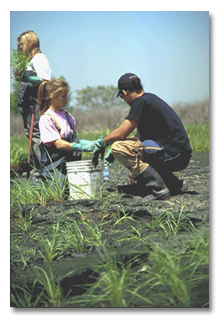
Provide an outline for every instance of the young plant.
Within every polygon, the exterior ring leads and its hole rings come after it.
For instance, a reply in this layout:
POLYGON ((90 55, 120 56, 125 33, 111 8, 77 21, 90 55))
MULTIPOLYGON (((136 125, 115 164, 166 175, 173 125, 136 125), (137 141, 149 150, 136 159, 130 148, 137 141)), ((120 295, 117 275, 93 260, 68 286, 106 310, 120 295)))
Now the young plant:
POLYGON ((25 148, 15 141, 11 141, 10 144, 10 166, 13 167, 18 166, 21 157, 28 157, 28 149, 25 148))
POLYGON ((14 77, 17 81, 21 81, 26 71, 27 67, 29 61, 27 56, 23 54, 20 50, 11 49, 10 64, 13 73, 12 77, 14 77))
POLYGON ((24 269, 30 265, 30 263, 34 263, 33 262, 36 258, 36 250, 32 248, 30 249, 26 249, 22 244, 21 246, 17 245, 16 245, 11 252, 11 263, 12 265, 16 265, 19 264, 24 269))
POLYGON ((119 262, 115 257, 111 255, 105 247, 102 247, 103 253, 99 252, 100 258, 100 268, 99 266, 95 268, 99 273, 99 277, 90 289, 86 293, 81 296, 77 296, 71 300, 71 304, 76 305, 82 305, 82 307, 97 307, 98 304, 102 307, 129 307, 126 298, 127 288, 129 287, 130 279, 130 269, 131 263, 125 266, 123 263, 119 262))
POLYGON ((34 286, 35 288, 36 281, 34 281, 32 288, 32 290, 29 290, 26 286, 22 287, 15 285, 12 284, 11 287, 11 305, 12 307, 29 308, 41 307, 41 303, 43 296, 44 291, 43 289, 37 297, 33 295, 34 291, 34 286))
POLYGON ((116 220, 117 219, 114 225, 115 226, 127 221, 130 220, 133 222, 136 222, 136 220, 134 220, 132 216, 130 216, 127 214, 126 214, 124 210, 120 210, 116 216, 116 220), (120 214, 123 213, 123 216, 120 214))
POLYGON ((46 201, 50 200, 59 201, 63 202, 65 194, 65 185, 67 184, 67 180, 64 180, 64 188, 61 187, 60 182, 59 176, 57 176, 52 179, 45 182, 39 179, 33 180, 31 183, 30 180, 19 177, 14 181, 13 186, 11 190, 11 208, 18 207, 20 205, 24 205, 32 203, 40 203, 41 205, 45 205, 46 201))
POLYGON ((34 226, 33 228, 32 219, 32 212, 33 208, 30 212, 25 212, 24 216, 22 213, 21 207, 19 206, 18 206, 16 214, 16 218, 14 221, 14 228, 23 234, 28 236, 29 237, 34 237, 35 235, 34 226))
POLYGON ((179 302, 181 306, 190 307, 190 295, 188 287, 187 282, 184 275, 184 270, 180 262, 180 256, 172 254, 167 250, 160 248, 155 247, 153 253, 151 253, 151 259, 154 264, 152 269, 150 272, 150 276, 154 278, 153 285, 154 287, 158 285, 165 286, 168 290, 167 295, 170 303, 175 303, 175 296, 179 302))
POLYGON ((84 223, 84 224, 86 228, 87 238, 86 236, 86 241, 89 246, 100 247, 103 245, 102 238, 102 234, 104 231, 105 230, 100 230, 99 226, 90 220, 84 223))
POLYGON ((182 251, 178 253, 169 244, 169 249, 152 242, 150 245, 151 249, 148 259, 150 266, 144 265, 145 269, 139 271, 142 276, 142 281, 147 280, 143 283, 139 283, 135 290, 130 291, 134 297, 138 299, 142 302, 146 299, 152 304, 150 305, 146 302, 147 307, 207 307, 208 303, 208 295, 209 289, 208 276, 208 249, 209 245, 207 236, 202 237, 196 234, 194 238, 187 239, 182 243, 188 247, 188 250, 182 251))
POLYGON ((49 234, 49 238, 44 239, 46 238, 41 237, 39 240, 42 249, 42 253, 41 251, 39 252, 43 258, 46 262, 51 262, 55 259, 57 259, 61 258, 66 247, 63 240, 61 234, 60 225, 61 224, 57 223, 51 226, 52 231, 49 234))
POLYGON ((74 220, 72 224, 69 224, 62 228, 61 232, 63 237, 63 240, 65 244, 66 249, 68 249, 72 250, 77 253, 84 253, 86 248, 85 242, 85 238, 76 220, 74 220))
POLYGON ((62 307, 62 294, 61 289, 59 283, 56 283, 55 280, 52 270, 50 266, 48 266, 48 272, 47 272, 43 269, 39 267, 35 267, 35 271, 37 279, 38 282, 43 286, 43 290, 47 293, 45 304, 47 304, 43 307, 62 307))
POLYGON ((182 206, 178 216, 174 214, 172 210, 168 210, 162 213, 158 216, 153 216, 153 220, 147 225, 152 229, 162 229, 166 236, 171 236, 171 235, 175 236, 178 234, 179 230, 183 228, 188 230, 190 229, 194 229, 194 225, 190 222, 190 226, 187 222, 187 224, 183 223, 183 220, 185 217, 183 213, 185 207, 183 206, 182 206))

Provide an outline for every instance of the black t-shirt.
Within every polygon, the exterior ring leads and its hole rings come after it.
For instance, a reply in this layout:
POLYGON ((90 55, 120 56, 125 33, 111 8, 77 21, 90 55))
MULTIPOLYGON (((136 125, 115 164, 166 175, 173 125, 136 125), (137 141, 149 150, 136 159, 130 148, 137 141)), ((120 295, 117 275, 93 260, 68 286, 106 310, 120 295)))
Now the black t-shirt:
POLYGON ((174 155, 180 153, 192 152, 191 151, 190 143, 185 130, 179 118, 172 108, 165 102, 157 96, 153 94, 149 93, 145 93, 140 97, 136 98, 131 105, 130 111, 126 119, 132 119, 138 121, 137 133, 140 141, 149 140, 153 140, 166 150, 169 154, 174 155))

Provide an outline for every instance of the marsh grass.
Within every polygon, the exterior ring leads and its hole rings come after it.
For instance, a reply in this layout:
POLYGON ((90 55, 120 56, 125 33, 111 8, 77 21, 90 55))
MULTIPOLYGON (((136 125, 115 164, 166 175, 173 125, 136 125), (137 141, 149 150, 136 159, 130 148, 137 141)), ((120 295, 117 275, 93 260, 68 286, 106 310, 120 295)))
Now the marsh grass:
POLYGON ((187 125, 185 128, 190 141, 191 146, 193 150, 193 151, 200 152, 205 152, 209 151, 209 123, 198 123, 200 124, 191 125, 187 125))
POLYGON ((80 254, 80 253, 84 253, 86 250, 86 243, 85 238, 82 232, 78 223, 74 220, 71 224, 68 224, 62 228, 61 233, 63 237, 65 243, 66 249, 70 249, 73 252, 80 254))
POLYGON ((184 274, 185 268, 183 268, 180 262, 181 257, 174 255, 166 249, 154 247, 152 254, 151 252, 150 260, 155 264, 151 269, 149 274, 151 279, 151 287, 154 288, 158 287, 159 285, 166 288, 167 290, 166 298, 171 305, 174 305, 176 300, 178 305, 178 301, 181 306, 190 307, 190 296, 187 286, 187 282, 188 276, 184 274))
MULTIPOLYGON (((59 178, 47 183, 37 182, 33 185, 26 179, 18 176, 12 183, 11 192, 11 210, 13 214, 11 228, 11 267, 20 267, 21 271, 32 267, 36 274, 36 279, 31 287, 12 285, 11 301, 15 307, 165 307, 208 307, 209 303, 208 293, 209 271, 209 237, 207 232, 197 230, 186 214, 184 204, 175 214, 170 208, 158 215, 153 215, 146 220, 138 218, 126 213, 121 206, 118 211, 111 214, 106 213, 107 207, 114 203, 116 207, 121 195, 107 194, 101 188, 100 202, 102 206, 102 214, 98 220, 94 221, 76 209, 69 210, 65 213, 53 224, 46 228, 39 225, 33 224, 32 211, 26 212, 20 207, 30 204, 40 204, 44 206, 50 200, 63 202, 64 191, 60 187, 59 178), (52 261, 60 260, 68 255, 95 252, 100 260, 99 265, 94 264, 93 269, 97 274, 95 282, 89 285, 80 285, 86 289, 85 294, 74 296, 65 296, 62 289, 56 279, 52 270, 52 261), (112 237, 115 243, 122 243, 129 247, 135 244, 135 248, 141 248, 141 253, 144 257, 133 255, 129 260, 125 260, 124 256, 114 251, 114 247, 108 245, 107 239, 112 237), (65 223, 64 218, 71 213, 78 215, 77 220, 69 220, 65 223), (40 261, 47 265, 47 270, 39 267, 40 261), (41 284, 36 296, 36 283, 41 284), (176 245, 176 238, 182 242, 176 245), (112 229, 106 233, 106 228, 112 229)), ((19 150, 20 152, 15 162, 24 149, 14 144, 14 150, 13 158, 19 150)), ((203 132, 207 140, 207 126, 203 132)))
POLYGON ((51 267, 49 265, 47 271, 40 267, 35 267, 34 269, 36 276, 37 281, 43 286, 44 294, 46 291, 46 300, 44 301, 46 305, 45 304, 46 308, 49 303, 49 307, 62 307, 61 300, 62 302, 61 298, 62 292, 59 283, 56 283, 55 280, 51 267))
MULTIPOLYGON (((182 249, 176 249, 175 240, 167 246, 161 242, 154 241, 155 233, 150 234, 146 237, 144 229, 148 228, 148 221, 140 225, 135 218, 129 217, 129 224, 126 231, 122 231, 121 240, 129 243, 138 238, 138 247, 142 246, 143 258, 138 255, 125 260, 124 256, 111 251, 105 244, 104 234, 105 225, 109 223, 106 219, 97 224, 91 221, 73 221, 67 224, 55 223, 48 228, 43 236, 36 232, 29 238, 40 243, 38 250, 27 248, 19 243, 20 235, 25 236, 25 231, 19 225, 20 232, 13 233, 11 246, 12 252, 12 262, 24 269, 31 264, 36 272, 36 280, 42 285, 42 290, 33 299, 30 291, 30 300, 28 300, 28 289, 24 286, 22 298, 15 285, 11 301, 18 307, 138 307, 208 307, 208 286, 209 275, 208 271, 209 261, 209 238, 206 232, 201 233, 194 228, 190 236, 182 235, 182 249), (64 296, 59 284, 55 279, 50 265, 52 261, 63 258, 66 252, 90 252, 92 246, 96 249, 100 264, 93 264, 93 270, 98 273, 96 280, 92 285, 83 285, 87 290, 84 294, 76 296, 64 296), (49 265, 47 270, 40 268, 37 264, 41 258, 49 265), (13 259, 16 253, 17 259, 13 259)), ((116 218, 112 223, 113 228, 118 228, 127 222, 118 222, 116 218)), ((179 217, 180 224, 184 217, 179 217)), ((161 233, 157 232, 158 237, 161 237, 161 233)), ((26 220, 31 222, 31 216, 26 220)))
POLYGON ((34 228, 32 224, 32 209, 31 211, 22 213, 21 208, 18 208, 17 211, 15 220, 14 225, 16 227, 16 231, 20 231, 22 235, 23 234, 24 234, 29 237, 33 237, 35 234, 34 228))
MULTIPOLYGON (((208 282, 208 253, 209 247, 208 236, 201 237, 200 233, 197 230, 193 240, 188 238, 185 242, 192 247, 185 252, 180 254, 177 254, 172 251, 161 246, 159 247, 154 244, 153 250, 150 255, 149 259, 153 264, 149 272, 150 282, 150 287, 154 289, 163 304, 163 296, 167 301, 169 307, 193 307, 195 303, 194 293, 195 289, 200 287, 200 285, 204 285, 204 281, 208 282), (158 293, 155 289, 159 287, 158 286, 167 291, 162 294, 158 293)), ((204 290, 208 291, 208 283, 207 283, 204 290)), ((202 305, 207 305, 207 302, 202 305)))
MULTIPOLYGON (((195 246, 192 241, 193 249, 179 254, 163 246, 154 243, 146 244, 146 253, 149 253, 148 260, 141 261, 134 257, 129 262, 125 263, 117 257, 111 254, 104 248, 102 253, 99 254, 103 264, 95 268, 99 273, 99 277, 90 289, 84 294, 70 299, 70 303, 75 307, 108 307, 165 307, 169 308, 176 307, 200 307, 197 296, 199 297, 198 292, 198 288, 203 287, 204 298, 207 302, 203 302, 202 306, 207 307, 208 303, 208 288, 207 284, 208 280, 208 276, 207 257, 204 258, 203 249, 202 254, 198 253, 198 245, 205 245, 198 235, 195 239, 195 246)), ((205 247, 207 253, 208 245, 206 242, 205 247)))
MULTIPOLYGON (((102 301, 104 307, 106 302, 111 307, 127 307, 126 299, 125 294, 127 288, 128 288, 130 281, 130 269, 131 263, 127 264, 126 266, 122 263, 116 261, 116 259, 111 257, 106 249, 104 249, 104 254, 100 253, 100 257, 102 258, 103 264, 99 271, 101 271, 100 277, 96 283, 91 291, 95 293, 97 289, 102 295, 102 301)), ((100 300, 98 297, 97 299, 99 302, 100 300)))
POLYGON ((20 138, 16 141, 11 141, 10 144, 10 166, 15 166, 19 164, 19 161, 21 157, 28 157, 28 144, 25 143, 26 139, 20 139, 20 138))
POLYGON ((45 261, 46 262, 52 262, 54 259, 59 260, 63 255, 63 251, 66 248, 63 239, 61 238, 60 231, 60 225, 61 224, 57 223, 50 227, 50 232, 48 233, 48 237, 40 237, 39 242, 41 247, 41 251, 39 251, 40 254, 45 261))
POLYGON ((15 307, 26 308, 36 308, 42 305, 43 300, 44 290, 41 291, 37 297, 35 296, 34 291, 36 280, 35 280, 32 286, 32 289, 31 289, 26 286, 23 287, 11 284, 11 302, 15 307))
MULTIPOLYGON (((204 122, 197 124, 189 124, 185 126, 186 131, 188 135, 192 149, 193 151, 200 152, 205 152, 209 151, 209 123, 204 122)), ((19 159, 21 155, 28 156, 28 146, 29 142, 27 138, 23 136, 19 136, 17 137, 12 137, 10 144, 10 165, 13 166, 19 163, 19 159)), ((111 131, 104 130, 99 132, 79 132, 78 135, 79 139, 97 140, 100 135, 104 135, 111 131)), ((88 152, 83 152, 82 159, 88 159, 92 157, 92 153, 88 152)))
POLYGON ((179 214, 177 214, 173 213, 172 209, 164 212, 157 216, 153 216, 153 218, 151 222, 147 223, 147 225, 149 228, 158 230, 167 236, 172 236, 170 235, 176 236, 179 232, 180 231, 184 230, 185 231, 191 231, 195 228, 193 224, 184 214, 184 210, 185 206, 183 205, 180 210, 179 214))
POLYGON ((105 231, 101 229, 102 225, 103 224, 97 224, 93 221, 89 220, 86 223, 85 221, 86 235, 87 235, 86 240, 88 245, 94 247, 99 247, 103 246, 105 242, 103 241, 102 240, 102 233, 105 231))
POLYGON ((133 263, 127 263, 125 266, 122 261, 118 261, 116 257, 112 256, 109 252, 107 248, 103 247, 101 253, 98 249, 99 258, 100 256, 100 266, 96 266, 94 269, 99 273, 99 277, 86 294, 81 296, 77 296, 69 300, 72 305, 76 305, 80 307, 128 307, 128 303, 126 301, 126 292, 130 282, 131 282, 130 277, 130 268, 133 263))
MULTIPOLYGON (((103 203, 103 218, 97 222, 85 217, 80 211, 72 209, 69 213, 78 214, 77 220, 63 222, 63 216, 47 228, 35 227, 32 222, 32 210, 28 212, 22 211, 21 204, 27 204, 31 202, 45 203, 50 196, 50 186, 44 187, 41 183, 38 194, 34 193, 36 189, 28 185, 28 180, 20 179, 14 185, 12 199, 12 209, 16 211, 11 227, 11 266, 18 266, 23 270, 32 267, 36 272, 36 280, 42 287, 35 296, 30 288, 13 285, 11 300, 16 307, 207 307, 209 302, 208 293, 209 269, 209 238, 206 232, 199 232, 187 216, 184 205, 175 213, 170 209, 160 214, 151 216, 147 221, 126 213, 122 208, 112 216, 105 214, 105 207, 120 200, 120 196, 104 195, 100 199, 103 203), (65 296, 54 276, 50 265, 54 261, 64 258, 68 254, 81 253, 89 253, 95 250, 100 259, 100 265, 94 265, 93 269, 97 274, 96 281, 91 285, 80 285, 86 289, 85 294, 74 296, 65 296), (130 260, 124 260, 122 255, 113 252, 106 242, 107 236, 114 238, 115 243, 135 244, 136 248, 142 248, 142 254, 148 254, 143 258, 134 255, 130 260), (179 235, 182 237, 180 250, 175 244, 175 240, 168 240, 179 235), (42 261, 48 264, 48 270, 39 267, 38 263, 42 261), (106 233, 106 228, 111 228, 111 232, 106 233), (169 248, 164 242, 169 241, 169 248)), ((50 185, 53 190, 54 196, 54 186, 50 185)))
POLYGON ((51 175, 51 179, 47 179, 46 181, 42 181, 40 178, 28 179, 23 178, 17 174, 17 178, 13 181, 12 180, 13 185, 11 191, 11 208, 13 208, 17 205, 24 205, 34 203, 38 203, 44 205, 49 200, 57 201, 61 201, 61 202, 65 199, 66 195, 66 190, 68 183, 67 177, 61 181, 60 177, 59 178, 59 174, 55 173, 55 177, 51 175), (61 182, 64 184, 61 187, 61 182))

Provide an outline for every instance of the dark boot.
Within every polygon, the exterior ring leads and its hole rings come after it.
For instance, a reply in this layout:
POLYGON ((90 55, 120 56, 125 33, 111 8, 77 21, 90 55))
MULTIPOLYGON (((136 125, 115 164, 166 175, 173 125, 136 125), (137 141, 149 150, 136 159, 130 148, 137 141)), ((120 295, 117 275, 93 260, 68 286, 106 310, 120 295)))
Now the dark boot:
POLYGON ((170 192, 168 188, 166 186, 162 178, 154 168, 153 168, 149 165, 144 171, 144 172, 139 175, 136 179, 137 179, 138 186, 144 186, 147 190, 149 189, 151 194, 151 198, 150 196, 149 199, 160 200, 166 199, 170 196, 170 192))
POLYGON ((170 194, 173 195, 179 194, 183 188, 184 184, 184 181, 179 179, 170 171, 166 171, 162 170, 164 171, 160 171, 160 174, 163 179, 165 184, 170 191, 170 194))

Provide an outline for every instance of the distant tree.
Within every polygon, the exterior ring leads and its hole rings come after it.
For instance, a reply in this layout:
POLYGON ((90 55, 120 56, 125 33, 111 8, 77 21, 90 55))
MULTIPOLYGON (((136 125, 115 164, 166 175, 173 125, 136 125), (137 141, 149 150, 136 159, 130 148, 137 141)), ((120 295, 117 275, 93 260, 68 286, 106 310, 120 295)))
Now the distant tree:
POLYGON ((93 109, 102 108, 108 110, 112 109, 112 108, 116 109, 120 109, 124 106, 124 102, 120 98, 116 98, 116 93, 117 95, 118 90, 117 88, 111 85, 112 86, 104 86, 92 87, 88 86, 84 89, 78 90, 75 91, 77 95, 74 99, 77 101, 74 103, 74 107, 79 107, 82 109, 93 109))

